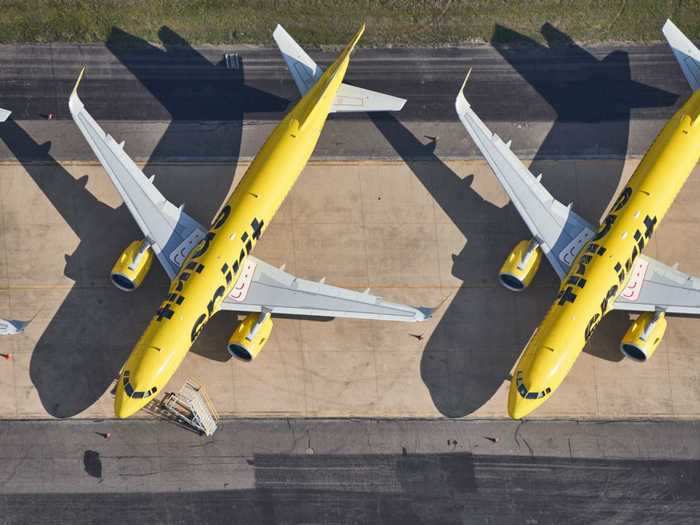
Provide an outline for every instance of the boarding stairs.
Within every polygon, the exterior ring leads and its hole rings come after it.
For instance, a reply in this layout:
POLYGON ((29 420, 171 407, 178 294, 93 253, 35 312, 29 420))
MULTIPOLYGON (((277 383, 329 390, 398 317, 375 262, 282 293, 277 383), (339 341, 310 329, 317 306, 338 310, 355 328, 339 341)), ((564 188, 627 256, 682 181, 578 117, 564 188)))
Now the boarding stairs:
POLYGON ((212 436, 217 429, 220 421, 219 416, 207 394, 203 386, 196 383, 189 378, 182 387, 179 393, 168 393, 163 400, 161 407, 172 417, 179 421, 188 425, 207 436, 212 436))

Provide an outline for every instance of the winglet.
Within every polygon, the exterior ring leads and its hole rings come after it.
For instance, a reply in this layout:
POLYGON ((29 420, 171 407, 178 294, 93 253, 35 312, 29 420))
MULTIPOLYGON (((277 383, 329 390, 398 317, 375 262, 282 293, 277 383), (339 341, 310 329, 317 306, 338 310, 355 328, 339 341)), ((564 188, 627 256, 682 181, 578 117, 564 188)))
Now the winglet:
POLYGON ((79 98, 77 92, 80 83, 83 77, 86 68, 84 66, 80 72, 69 99, 69 108, 72 114, 78 111, 82 108, 82 103, 79 98))
POLYGON ((417 316, 416 321, 423 321, 432 318, 432 316, 434 309, 426 307, 417 307, 418 312, 420 313, 422 317, 418 317, 417 316))
POLYGON ((430 319, 433 317, 433 313, 441 309, 442 307, 447 301, 450 297, 450 294, 441 300, 436 306, 432 307, 425 307, 423 306, 415 308, 422 314, 422 318, 419 317, 415 320, 420 321, 430 319))
POLYGON ((471 73, 472 69, 471 67, 470 67, 467 72, 465 79, 460 89, 460 93, 462 93, 464 91, 464 87, 465 88, 471 73))
POLYGON ((86 68, 84 67, 83 67, 80 72, 76 82, 72 91, 72 95, 77 95, 77 90, 82 79, 86 68))
POLYGON ((464 91, 472 70, 471 66, 467 72, 466 76, 460 88, 457 96, 455 102, 455 107, 458 114, 462 113, 467 110, 470 106, 464 95, 464 91))

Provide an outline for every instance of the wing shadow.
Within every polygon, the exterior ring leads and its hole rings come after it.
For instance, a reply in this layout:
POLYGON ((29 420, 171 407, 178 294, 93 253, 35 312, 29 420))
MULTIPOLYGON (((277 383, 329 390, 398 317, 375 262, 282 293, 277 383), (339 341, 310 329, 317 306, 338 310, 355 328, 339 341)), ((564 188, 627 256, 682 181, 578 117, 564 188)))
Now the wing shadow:
MULTIPOLYGON (((75 283, 36 344, 30 361, 30 377, 47 412, 54 417, 70 417, 90 407, 108 388, 158 305, 167 287, 167 278, 159 268, 136 293, 122 294, 108 283, 108 274, 112 264, 127 243, 142 236, 123 204, 114 209, 98 200, 85 188, 87 177, 75 179, 49 154, 50 144, 37 144, 15 121, 8 121, 0 130, 0 135, 30 176, 81 241, 76 250, 66 257, 65 275, 75 283)), ((143 171, 162 173, 157 182, 164 195, 175 203, 191 201, 190 214, 207 225, 231 186, 236 165, 209 170, 192 184, 193 174, 169 173, 167 167, 156 165, 158 159, 196 144, 198 136, 187 136, 175 131, 178 121, 191 118, 229 120, 238 124, 225 142, 215 146, 237 159, 240 149, 243 116, 250 111, 281 111, 288 101, 246 86, 243 67, 234 72, 209 61, 168 28, 161 29, 162 49, 115 28, 107 44, 111 51, 173 118, 143 171)), ((227 334, 222 323, 212 323, 196 346, 195 350, 213 359, 226 360, 225 343, 227 334), (222 351, 210 352, 215 347, 222 351)))
MULTIPOLYGON (((471 186, 473 177, 462 178, 435 155, 435 142, 419 140, 391 114, 370 115, 380 131, 467 240, 462 252, 453 256, 452 275, 463 281, 427 343, 421 361, 421 377, 429 390, 436 408, 447 417, 460 417, 473 413, 489 400, 503 383, 532 332, 542 318, 553 297, 557 280, 551 268, 540 270, 539 283, 523 295, 511 294, 495 285, 496 274, 505 257, 516 241, 530 236, 511 204, 501 208, 483 199, 471 186)), ((495 48, 539 93, 557 114, 555 122, 540 147, 531 166, 535 173, 542 171, 553 195, 564 202, 576 200, 576 187, 595 181, 597 191, 588 193, 580 213, 595 222, 608 203, 619 182, 627 149, 630 113, 633 108, 673 104, 676 96, 631 80, 626 52, 614 52, 600 61, 547 23, 541 30, 550 45, 543 46, 511 30, 497 26, 493 39, 495 48), (556 170, 556 164, 547 160, 554 151, 562 155, 586 154, 599 149, 601 144, 616 153, 591 180, 586 179, 573 186, 546 174, 556 170), (574 122, 606 123, 594 133, 582 133, 573 140, 567 135, 574 122), (571 74, 570 62, 575 64, 575 74, 571 74), (505 40, 515 45, 500 45, 505 40)), ((617 359, 616 349, 621 333, 613 338, 609 330, 599 330, 589 344, 588 351, 605 359, 617 359)))

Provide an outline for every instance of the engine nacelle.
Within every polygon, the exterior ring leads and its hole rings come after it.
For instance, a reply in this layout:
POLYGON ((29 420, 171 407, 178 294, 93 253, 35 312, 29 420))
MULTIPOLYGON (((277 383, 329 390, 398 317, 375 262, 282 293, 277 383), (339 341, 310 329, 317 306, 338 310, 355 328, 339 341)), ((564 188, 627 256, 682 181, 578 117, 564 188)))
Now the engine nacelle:
POLYGON ((258 355, 269 338, 273 324, 271 316, 269 312, 253 313, 246 316, 244 320, 239 324, 229 339, 227 347, 230 354, 235 357, 247 362, 251 361, 258 355))
POLYGON ((132 291, 139 287, 150 270, 154 256, 153 252, 149 245, 143 240, 132 242, 122 253, 113 267, 111 273, 111 280, 116 287, 124 291, 132 291))
POLYGON ((504 287, 512 291, 520 292, 529 286, 538 270, 542 259, 542 252, 537 243, 533 240, 530 241, 524 240, 518 243, 508 256, 500 270, 499 275, 499 280, 504 287))
POLYGON ((620 349, 624 355, 636 361, 643 362, 650 358, 656 350, 663 336, 666 329, 667 323, 663 312, 646 312, 639 315, 624 335, 620 345, 620 349))

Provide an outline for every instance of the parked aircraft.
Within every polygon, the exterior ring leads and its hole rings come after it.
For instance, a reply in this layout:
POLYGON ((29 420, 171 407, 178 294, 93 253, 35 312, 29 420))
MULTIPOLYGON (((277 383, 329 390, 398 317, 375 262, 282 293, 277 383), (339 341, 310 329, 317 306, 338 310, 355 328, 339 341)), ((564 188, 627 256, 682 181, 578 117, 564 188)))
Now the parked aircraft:
POLYGON ((116 387, 115 412, 119 418, 129 417, 145 405, 164 388, 211 317, 221 309, 248 313, 229 338, 228 351, 242 361, 252 361, 259 353, 271 334, 273 314, 411 321, 421 321, 431 316, 431 310, 386 302, 366 291, 361 293, 301 279, 263 262, 250 254, 299 176, 315 147, 329 112, 400 110, 405 103, 403 99, 343 84, 350 56, 364 30, 363 26, 333 64, 324 73, 280 25, 273 34, 302 97, 270 135, 234 191, 207 229, 165 198, 124 151, 124 145, 105 133, 84 107, 77 92, 82 72, 70 97, 69 106, 74 120, 115 185, 144 235, 144 239, 135 241, 126 248, 113 267, 110 278, 117 287, 126 291, 135 290, 143 281, 156 257, 172 280, 169 292, 123 367, 116 387))
POLYGON ((484 156, 531 232, 533 239, 520 241, 511 252, 500 270, 499 279, 503 286, 519 293, 532 282, 544 254, 561 279, 560 291, 544 319, 532 336, 514 370, 508 398, 508 414, 515 419, 521 419, 545 402, 561 384, 602 318, 612 309, 639 313, 622 339, 620 349, 625 356, 642 363, 654 354, 664 334, 667 314, 700 314, 700 278, 691 276, 641 254, 645 247, 700 158, 700 52, 669 19, 662 30, 694 92, 661 131, 600 225, 595 227, 576 214, 571 208, 554 199, 541 183, 541 175, 534 176, 510 149, 510 144, 491 132, 471 108, 461 88, 455 103, 460 120, 484 156))

